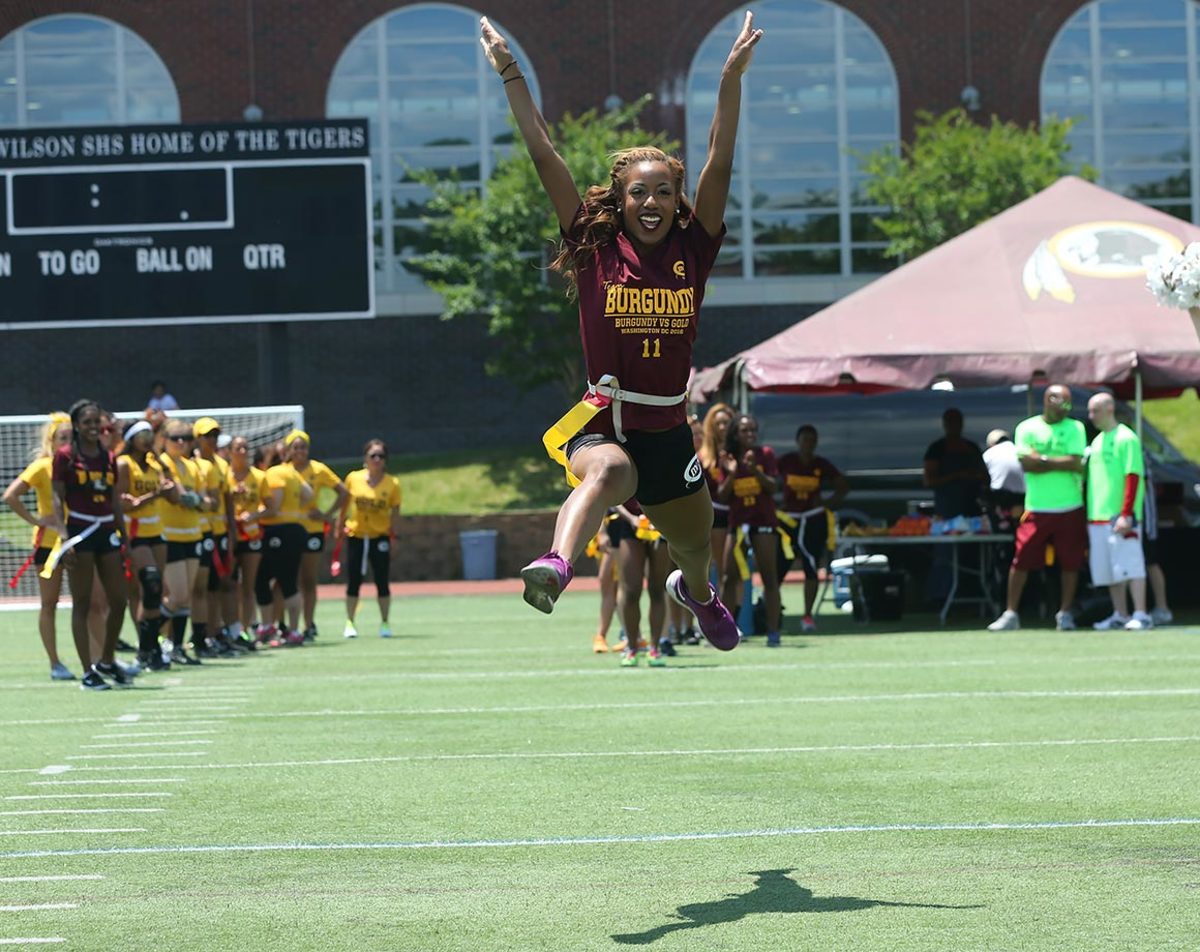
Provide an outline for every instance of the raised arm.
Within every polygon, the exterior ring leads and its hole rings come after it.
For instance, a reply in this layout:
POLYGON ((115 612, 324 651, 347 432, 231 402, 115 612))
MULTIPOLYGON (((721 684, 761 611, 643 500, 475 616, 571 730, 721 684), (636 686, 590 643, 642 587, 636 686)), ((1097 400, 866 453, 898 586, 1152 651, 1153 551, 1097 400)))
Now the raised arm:
POLYGON ((502 79, 510 108, 546 193, 551 201, 561 228, 565 231, 570 227, 581 202, 579 192, 564 161, 551 142, 545 121, 533 100, 522 71, 509 49, 506 39, 491 25, 487 17, 482 17, 480 42, 489 62, 502 79))
POLYGON ((735 40, 721 74, 715 111, 710 131, 708 155, 697 184, 694 203, 696 217, 709 235, 716 237, 721 231, 731 179, 741 100, 741 77, 750 65, 754 47, 762 37, 763 31, 753 29, 753 14, 747 11, 741 32, 735 40))

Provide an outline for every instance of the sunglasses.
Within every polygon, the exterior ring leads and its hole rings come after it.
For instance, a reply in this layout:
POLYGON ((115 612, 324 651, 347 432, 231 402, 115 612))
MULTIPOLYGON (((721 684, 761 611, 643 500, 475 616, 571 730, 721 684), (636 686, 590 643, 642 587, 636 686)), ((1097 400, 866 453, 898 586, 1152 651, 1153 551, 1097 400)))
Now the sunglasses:
POLYGON ((367 454, 367 458, 372 459, 386 459, 386 454, 375 452, 377 453, 373 453, 367 454))
POLYGON ((176 435, 167 437, 169 440, 175 442, 192 442, 193 437, 185 435, 176 435))

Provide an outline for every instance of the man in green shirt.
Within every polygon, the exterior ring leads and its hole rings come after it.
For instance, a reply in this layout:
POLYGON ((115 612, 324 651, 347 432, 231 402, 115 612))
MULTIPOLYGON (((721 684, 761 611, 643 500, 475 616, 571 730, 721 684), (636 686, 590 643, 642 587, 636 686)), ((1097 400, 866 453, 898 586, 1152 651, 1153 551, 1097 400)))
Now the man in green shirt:
POLYGON ((1144 468, 1142 446, 1135 432, 1115 419, 1115 402, 1110 394, 1098 393, 1088 401, 1089 417, 1099 432, 1091 444, 1087 458, 1087 508, 1090 549, 1089 562, 1093 585, 1108 587, 1113 606, 1112 616, 1094 625, 1097 630, 1144 630, 1153 626, 1151 617, 1146 610, 1146 569, 1139 525, 1135 514, 1143 511, 1144 491, 1144 468), (1132 617, 1127 614, 1127 591, 1132 593, 1134 609, 1132 617))
POLYGON ((1045 390, 1042 414, 1025 420, 1016 427, 1014 441, 1026 481, 1025 513, 1016 531, 1015 554, 1009 574, 1006 610, 988 628, 993 631, 1020 629, 1018 606, 1030 572, 1046 567, 1046 546, 1052 542, 1061 573, 1061 602, 1055 619, 1058 630, 1070 630, 1076 627, 1071 608, 1076 592, 1079 572, 1086 560, 1087 528, 1083 494, 1083 480, 1086 433, 1082 422, 1070 418, 1071 392, 1065 385, 1052 385, 1045 390))

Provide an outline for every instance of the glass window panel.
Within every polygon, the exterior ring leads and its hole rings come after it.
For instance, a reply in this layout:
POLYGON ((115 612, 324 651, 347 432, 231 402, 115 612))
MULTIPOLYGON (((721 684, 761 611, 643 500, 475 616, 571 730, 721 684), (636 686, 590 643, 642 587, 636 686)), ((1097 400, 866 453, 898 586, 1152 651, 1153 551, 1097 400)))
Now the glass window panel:
POLYGON ((428 147, 454 145, 473 145, 478 141, 479 125, 478 116, 460 116, 453 114, 440 114, 432 110, 424 115, 408 117, 402 121, 392 123, 392 145, 407 147, 428 147))
POLYGON ((836 208, 838 204, 838 185, 836 177, 799 179, 795 178, 771 179, 756 177, 753 183, 753 208, 758 209, 778 210, 808 208, 836 208))
POLYGON ((723 277, 741 277, 743 270, 741 253, 740 249, 729 249, 727 245, 722 248, 710 273, 712 276, 723 277))
POLYGON ((765 213, 754 217, 755 246, 811 244, 837 244, 841 238, 838 214, 818 213, 807 214, 793 213, 787 215, 765 213))
POLYGON ((1105 162, 1111 167, 1134 164, 1170 163, 1184 165, 1190 162, 1190 144, 1186 133, 1152 134, 1140 133, 1135 135, 1127 134, 1105 134, 1104 139, 1105 162))
POLYGON ((857 274, 882 274, 895 269, 898 263, 895 259, 886 257, 882 248, 860 248, 856 247, 851 249, 852 267, 853 272, 857 274))
POLYGON ((873 136, 887 134, 894 137, 897 131, 896 126, 897 105, 894 101, 875 104, 858 104, 848 100, 847 105, 847 116, 848 130, 851 136, 873 136))
MULTIPOLYGON (((373 119, 377 116, 379 106, 378 83, 349 79, 335 79, 331 82, 327 100, 327 114, 342 117, 367 117, 373 119)), ((372 121, 370 132, 370 142, 377 141, 377 129, 372 121)))
POLYGON ((12 87, 17 84, 15 52, 11 44, 7 46, 0 45, 0 88, 7 87, 12 87))
POLYGON ((51 17, 31 24, 23 29, 23 38, 26 51, 59 50, 85 49, 90 50, 115 50, 116 38, 115 26, 111 23, 95 17, 67 15, 51 17))
MULTIPOLYGON (((450 38, 454 39, 477 35, 479 27, 476 17, 467 11, 453 9, 442 5, 418 4, 388 16, 384 19, 386 37, 389 42, 406 39, 418 39, 422 40, 450 38)), ((511 35, 505 31, 504 36, 511 35)))
POLYGON ((1190 197, 1190 170, 1169 171, 1148 169, 1106 171, 1104 178, 1104 186, 1132 198, 1142 200, 1190 197))
POLYGON ((1192 222, 1192 203, 1171 204, 1147 202, 1147 204, 1184 221, 1192 222))
POLYGON ((479 86, 475 77, 440 80, 433 78, 415 81, 389 81, 389 112, 394 118, 410 112, 456 109, 475 114, 479 108, 479 86))
POLYGON ((337 80, 363 79, 377 82, 378 72, 378 53, 377 44, 369 40, 359 39, 350 44, 342 54, 337 64, 336 71, 337 80))
POLYGON ((176 99, 162 90, 150 89, 148 90, 129 90, 126 94, 126 121, 131 124, 140 123, 168 123, 178 121, 179 110, 176 99))
POLYGON ((885 49, 877 38, 871 31, 847 29, 844 38, 845 64, 849 65, 878 63, 886 59, 885 49))
POLYGON ((387 58, 389 76, 439 77, 467 75, 474 79, 480 65, 477 61, 483 54, 478 42, 469 42, 464 37, 457 42, 419 43, 398 44, 389 46, 387 58))
POLYGON ((482 161, 478 147, 459 148, 408 150, 394 153, 395 182, 414 182, 413 170, 430 169, 435 171, 439 178, 447 178, 456 177, 461 180, 478 180, 482 161))
POLYGON ((1166 98, 1187 99, 1187 71, 1185 63, 1169 63, 1128 61, 1107 63, 1101 69, 1101 96, 1107 101, 1144 101, 1166 98))
POLYGON ((850 229, 852 242, 886 242, 887 238, 875 223, 876 218, 885 217, 883 212, 879 211, 852 213, 850 229))
POLYGON ((1187 104, 1181 101, 1177 102, 1159 100, 1147 102, 1102 102, 1105 129, 1175 129, 1186 130, 1190 124, 1187 104))
POLYGON ((838 166, 838 151, 836 142, 817 143, 807 142, 768 142, 753 144, 749 148, 751 162, 755 172, 761 174, 782 174, 804 172, 825 174, 836 173, 838 166))
POLYGON ((70 91, 46 89, 38 90, 30 89, 27 94, 25 122, 29 125, 69 125, 100 124, 111 120, 117 113, 118 105, 115 91, 87 90, 70 91))
MULTIPOLYGON (((815 2, 785 3, 769 1, 755 5, 757 21, 764 24, 768 15, 772 32, 795 31, 803 33, 820 30, 833 30, 835 10, 832 4, 815 2)), ((729 32, 725 46, 727 52, 743 16, 739 13, 725 21, 729 32)))
POLYGON ((814 137, 833 137, 837 135, 838 119, 836 108, 833 104, 819 108, 805 107, 798 102, 788 103, 754 103, 745 111, 751 140, 755 142, 778 134, 780 130, 795 126, 802 120, 802 135, 814 137))
POLYGON ((760 66, 767 67, 794 67, 797 63, 812 64, 827 63, 832 72, 835 55, 835 46, 833 29, 785 35, 772 44, 760 44, 754 51, 754 72, 758 72, 760 66))
POLYGON ((25 81, 31 86, 78 86, 98 85, 116 86, 117 59, 109 52, 79 52, 66 54, 43 53, 27 55, 25 61, 25 81))
POLYGON ((15 91, 4 87, 0 87, 0 128, 15 126, 17 122, 17 100, 15 91))
POLYGON ((1186 33, 1175 27, 1131 28, 1112 28, 1101 30, 1100 43, 1101 58, 1105 60, 1126 60, 1162 57, 1172 57, 1185 58, 1187 53, 1186 33))
POLYGON ((1184 17, 1182 3, 1188 0, 1106 0, 1099 4, 1099 18, 1102 26, 1131 22, 1143 23, 1148 22, 1177 22, 1182 24, 1184 17))
POLYGON ((840 273, 840 252, 835 249, 827 250, 801 250, 757 252, 754 256, 755 275, 766 276, 835 274, 840 273))
POLYGON ((1085 23, 1079 26, 1069 26, 1063 29, 1054 45, 1054 58, 1059 61, 1084 62, 1091 60, 1091 34, 1089 26, 1085 23))

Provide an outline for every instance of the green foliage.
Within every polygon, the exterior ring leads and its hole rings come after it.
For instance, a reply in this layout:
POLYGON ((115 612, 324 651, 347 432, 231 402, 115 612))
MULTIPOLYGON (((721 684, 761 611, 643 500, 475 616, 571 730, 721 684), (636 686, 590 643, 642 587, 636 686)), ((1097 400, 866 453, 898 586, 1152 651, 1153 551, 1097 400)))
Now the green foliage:
MULTIPOLYGON (((584 379, 575 303, 568 299, 564 281, 547 267, 558 251, 559 231, 555 215, 522 140, 516 136, 510 157, 499 159, 483 194, 429 172, 417 176, 434 191, 425 233, 412 239, 422 254, 405 264, 445 298, 444 320, 485 314, 494 348, 486 364, 488 374, 506 377, 523 392, 550 383, 573 395, 584 379)), ((605 114, 593 110, 576 117, 569 114, 550 128, 550 137, 566 162, 582 195, 590 184, 608 182, 609 154, 614 150, 649 144, 673 153, 680 145, 660 133, 647 133, 637 122, 649 96, 605 114)))
POLYGON ((988 126, 976 124, 960 107, 937 117, 927 112, 919 112, 914 143, 903 146, 901 155, 886 147, 866 156, 863 167, 871 176, 864 188, 873 202, 890 207, 891 213, 875 221, 890 243, 885 254, 891 257, 913 258, 966 231, 1056 182, 1063 175, 1076 174, 1093 181, 1096 173, 1089 166, 1076 167, 1068 160, 1071 120, 1049 119, 1037 127, 1022 128, 994 117, 988 126))

